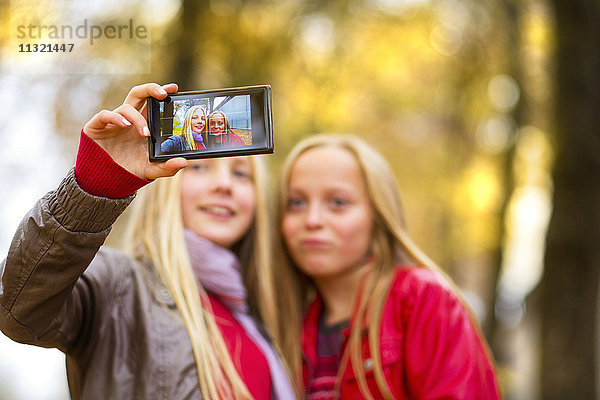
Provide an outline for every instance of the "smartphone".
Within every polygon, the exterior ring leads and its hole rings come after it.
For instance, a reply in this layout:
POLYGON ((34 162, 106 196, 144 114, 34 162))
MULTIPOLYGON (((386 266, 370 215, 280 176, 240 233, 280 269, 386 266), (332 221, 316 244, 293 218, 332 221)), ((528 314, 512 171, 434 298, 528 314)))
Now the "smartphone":
POLYGON ((170 94, 163 100, 158 100, 152 97, 147 98, 148 125, 150 130, 149 147, 149 158, 151 162, 163 161, 176 157, 191 159, 273 153, 272 111, 271 102, 271 89, 269 85, 253 86, 221 89, 181 92, 170 94))

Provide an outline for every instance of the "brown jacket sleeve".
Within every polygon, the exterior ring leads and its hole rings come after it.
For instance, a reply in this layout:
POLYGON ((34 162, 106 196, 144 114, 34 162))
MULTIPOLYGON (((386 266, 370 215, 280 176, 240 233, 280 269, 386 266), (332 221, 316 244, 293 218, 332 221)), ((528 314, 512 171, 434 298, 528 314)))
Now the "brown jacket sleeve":
POLYGON ((13 239, 7 258, 0 265, 0 330, 15 341, 47 347, 56 347, 67 352, 78 335, 72 333, 82 330, 84 310, 94 299, 86 298, 85 290, 73 290, 75 285, 96 254, 106 238, 113 223, 133 199, 134 196, 116 200, 89 195, 78 186, 72 169, 56 190, 45 195, 22 220, 13 239))

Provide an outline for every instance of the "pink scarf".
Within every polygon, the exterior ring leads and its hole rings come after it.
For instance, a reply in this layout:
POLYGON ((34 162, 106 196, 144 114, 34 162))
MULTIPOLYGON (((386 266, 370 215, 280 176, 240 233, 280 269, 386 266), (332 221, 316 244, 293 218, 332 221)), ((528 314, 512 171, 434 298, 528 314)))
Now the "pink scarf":
POLYGON ((274 350, 259 330, 255 321, 249 314, 247 302, 247 292, 241 277, 241 267, 235 254, 229 250, 219 246, 187 229, 184 232, 192 266, 199 284, 206 290, 217 296, 222 303, 230 310, 235 318, 244 328, 247 334, 262 351, 267 359, 271 376, 273 397, 274 400, 282 400, 295 399, 289 380, 274 350))

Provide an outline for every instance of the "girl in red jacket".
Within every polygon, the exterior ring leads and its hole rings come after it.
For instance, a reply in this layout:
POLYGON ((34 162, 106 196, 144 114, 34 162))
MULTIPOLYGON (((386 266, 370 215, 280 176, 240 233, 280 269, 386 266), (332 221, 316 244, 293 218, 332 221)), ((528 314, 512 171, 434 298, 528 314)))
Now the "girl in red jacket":
POLYGON ((498 399, 497 385, 487 348, 474 320, 449 279, 412 242, 405 231, 399 195, 391 169, 381 156, 363 141, 353 136, 318 135, 299 143, 288 157, 282 172, 279 221, 283 240, 281 286, 283 306, 294 311, 285 325, 284 348, 308 399, 498 399), (305 321, 300 329, 301 314, 305 321), (302 331, 302 338, 293 335, 302 331))

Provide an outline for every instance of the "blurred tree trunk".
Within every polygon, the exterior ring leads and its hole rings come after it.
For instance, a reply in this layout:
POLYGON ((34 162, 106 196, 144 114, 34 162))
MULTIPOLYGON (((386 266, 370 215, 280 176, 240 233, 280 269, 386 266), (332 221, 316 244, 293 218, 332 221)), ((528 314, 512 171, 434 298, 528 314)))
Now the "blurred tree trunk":
POLYGON ((545 273, 542 284, 542 395, 544 399, 596 399, 596 381, 598 374, 596 362, 598 320, 597 315, 600 262, 600 3, 596 0, 553 0, 556 17, 557 46, 556 51, 556 155, 554 175, 554 208, 548 234, 545 273))
POLYGON ((172 75, 179 86, 179 91, 198 89, 196 86, 198 82, 196 77, 198 65, 197 55, 198 51, 197 41, 201 39, 201 30, 198 29, 199 25, 199 19, 206 13, 207 3, 194 0, 182 0, 181 7, 178 19, 180 21, 173 24, 173 29, 177 31, 173 52, 175 59, 172 70, 172 75))
MULTIPOLYGON (((526 92, 524 93, 522 81, 522 68, 519 55, 522 46, 521 39, 521 31, 518 21, 522 11, 520 7, 522 2, 513 0, 504 0, 499 2, 507 32, 507 54, 509 59, 507 63, 507 74, 513 78, 521 90, 519 102, 509 116, 513 119, 516 128, 527 124, 524 110, 528 108, 526 92)), ((503 246, 499 240, 497 248, 492 252, 492 279, 490 279, 492 294, 487 305, 489 312, 483 327, 486 337, 490 339, 491 348, 500 363, 506 355, 502 353, 504 345, 497 337, 498 324, 496 319, 495 308, 497 300, 497 287, 501 271, 503 246)), ((505 193, 499 208, 500 212, 499 222, 497 228, 499 238, 506 238, 506 227, 505 222, 508 210, 508 205, 512 193, 515 188, 514 173, 515 140, 508 148, 502 161, 502 176, 505 193)))

